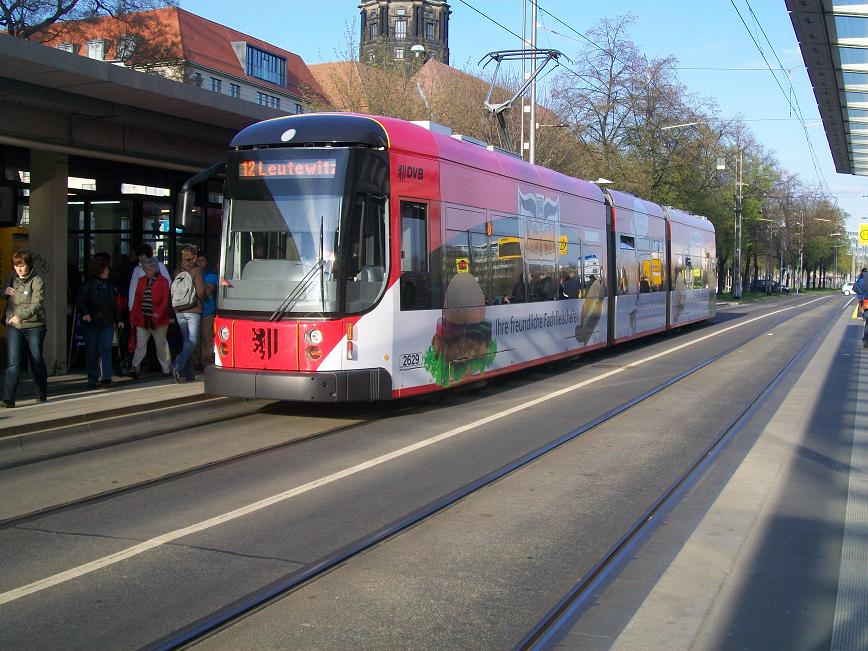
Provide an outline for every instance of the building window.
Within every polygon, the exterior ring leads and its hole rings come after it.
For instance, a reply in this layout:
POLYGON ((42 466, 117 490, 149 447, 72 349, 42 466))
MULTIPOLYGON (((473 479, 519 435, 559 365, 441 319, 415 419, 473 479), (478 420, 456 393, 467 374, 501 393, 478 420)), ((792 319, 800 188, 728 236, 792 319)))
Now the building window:
POLYGON ((229 83, 229 96, 236 98, 240 98, 240 93, 241 89, 240 85, 233 83, 229 83))
POLYGON ((97 39, 88 41, 87 48, 87 57, 98 60, 103 60, 105 53, 105 41, 101 39, 97 39))
POLYGON ((56 49, 63 51, 69 52, 75 54, 78 52, 78 46, 73 43, 61 43, 56 46, 56 49))
POLYGON ((430 40, 434 40, 434 22, 426 22, 425 33, 426 39, 430 40))
POLYGON ((403 59, 404 57, 404 49, 402 48, 395 48, 395 59, 403 59))
POLYGON ((395 24, 395 38, 399 40, 403 40, 406 38, 407 30, 407 20, 397 20, 395 24))
POLYGON ((280 98, 266 94, 267 93, 257 92, 257 100, 260 105, 267 106, 272 108, 279 109, 280 107, 280 98))
POLYGON ((203 83, 203 78, 201 74, 202 73, 194 72, 191 77, 192 83, 196 86, 201 88, 203 83))
POLYGON ((300 114, 304 113, 302 104, 296 102, 295 106, 295 110, 296 114, 300 114))
POLYGON ((373 39, 379 36, 379 23, 377 22, 372 22, 370 25, 370 38, 373 39))
POLYGON ((210 81, 211 91, 218 93, 222 93, 222 80, 218 78, 212 77, 211 76, 210 81))
POLYGON ((282 57, 277 56, 248 45, 247 48, 247 75, 273 83, 282 86, 286 86, 286 60, 282 57))

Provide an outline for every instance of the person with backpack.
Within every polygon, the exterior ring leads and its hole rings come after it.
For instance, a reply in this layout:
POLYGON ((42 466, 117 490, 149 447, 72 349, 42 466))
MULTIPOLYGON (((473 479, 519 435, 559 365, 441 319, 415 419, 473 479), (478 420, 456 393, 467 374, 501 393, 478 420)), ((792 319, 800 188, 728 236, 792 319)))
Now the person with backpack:
POLYGON ((183 381, 194 381, 196 377, 194 369, 192 354, 198 343, 203 302, 208 295, 201 270, 197 264, 197 248, 191 245, 183 247, 179 256, 179 261, 170 290, 172 308, 175 312, 175 318, 181 332, 182 348, 172 365, 172 375, 176 383, 183 381))
POLYGON ((856 294, 857 298, 857 316, 863 316, 863 301, 868 289, 865 284, 868 283, 868 268, 863 267, 853 286, 853 290, 856 294))

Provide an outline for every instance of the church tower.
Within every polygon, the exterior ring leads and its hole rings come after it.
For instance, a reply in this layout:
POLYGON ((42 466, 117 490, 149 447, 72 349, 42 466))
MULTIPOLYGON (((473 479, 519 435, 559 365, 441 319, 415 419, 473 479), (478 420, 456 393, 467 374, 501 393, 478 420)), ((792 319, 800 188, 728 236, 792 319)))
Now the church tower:
POLYGON ((360 62, 385 65, 405 63, 408 68, 434 58, 448 65, 449 59, 448 36, 448 23, 451 12, 446 0, 363 0, 359 6, 361 19, 360 62))

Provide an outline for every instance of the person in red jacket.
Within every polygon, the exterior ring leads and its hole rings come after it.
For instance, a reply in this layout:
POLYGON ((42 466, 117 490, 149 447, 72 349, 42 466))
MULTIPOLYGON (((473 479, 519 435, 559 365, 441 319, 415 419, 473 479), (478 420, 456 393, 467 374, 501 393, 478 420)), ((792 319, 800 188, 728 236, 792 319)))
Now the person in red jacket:
POLYGON ((146 354, 148 339, 154 337, 157 357, 164 375, 171 374, 171 359, 169 347, 166 338, 169 322, 169 300, 170 290, 168 281, 158 272, 157 260, 153 258, 145 258, 141 264, 145 273, 137 282, 130 318, 131 325, 136 328, 136 349, 133 357, 130 377, 137 378, 140 372, 140 365, 146 354))

